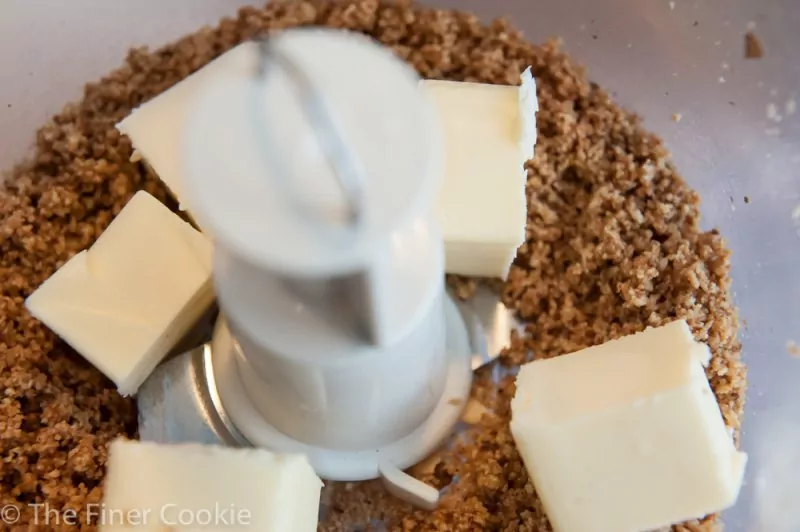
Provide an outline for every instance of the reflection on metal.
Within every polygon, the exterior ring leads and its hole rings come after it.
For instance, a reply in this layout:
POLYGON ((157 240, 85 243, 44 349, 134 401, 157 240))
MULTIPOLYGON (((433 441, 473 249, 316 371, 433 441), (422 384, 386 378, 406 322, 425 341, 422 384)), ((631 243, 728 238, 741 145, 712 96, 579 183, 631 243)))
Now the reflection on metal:
POLYGON ((205 344, 173 358, 156 369, 142 386, 137 395, 139 423, 139 433, 142 440, 163 443, 183 443, 192 442, 233 446, 249 446, 249 442, 244 438, 230 421, 222 406, 214 379, 214 375, 211 365, 210 344, 205 344))
POLYGON ((501 302, 499 296, 486 286, 479 284, 473 297, 467 301, 458 301, 459 307, 465 320, 472 345, 479 346, 479 350, 473 355, 472 368, 476 370, 496 359, 504 348, 509 347, 512 329, 522 333, 522 326, 511 311, 501 302))

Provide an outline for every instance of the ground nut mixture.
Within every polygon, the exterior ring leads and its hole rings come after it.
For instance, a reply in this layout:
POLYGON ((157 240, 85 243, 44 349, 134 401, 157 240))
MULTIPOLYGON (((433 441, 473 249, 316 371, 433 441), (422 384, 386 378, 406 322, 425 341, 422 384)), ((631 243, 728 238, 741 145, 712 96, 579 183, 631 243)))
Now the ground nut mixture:
MULTIPOLYGON (((139 164, 130 163, 131 145, 113 127, 134 107, 155 96, 243 40, 267 30, 317 24, 363 31, 390 46, 426 77, 505 84, 518 83, 519 73, 530 64, 537 80, 541 109, 538 115, 539 138, 535 160, 528 164, 528 237, 502 290, 506 302, 529 321, 526 331, 502 357, 502 365, 513 366, 535 355, 550 358, 678 318, 687 318, 698 340, 709 343, 714 356, 708 372, 728 426, 739 429, 746 380, 737 337, 737 317, 729 291, 729 256, 720 234, 698 229, 698 197, 676 173, 659 139, 641 128, 638 118, 615 105, 553 42, 535 47, 502 20, 487 26, 468 13, 425 9, 411 4, 364 1, 276 2, 263 9, 252 8, 159 50, 132 49, 124 66, 99 82, 87 85, 83 102, 69 106, 39 132, 32 162, 12 171, 0 198, 0 377, 3 393, 0 409, 0 506, 13 503, 25 509, 17 526, 27 530, 34 513, 27 503, 47 503, 53 511, 79 510, 100 499, 107 443, 118 434, 136 435, 135 406, 116 394, 112 385, 24 310, 23 299, 71 256, 91 244, 136 190, 144 188, 172 206, 162 185, 139 164)), ((511 376, 492 385, 490 367, 478 376, 473 395, 491 411, 469 430, 470 438, 415 469, 416 474, 443 488, 454 479, 440 509, 432 513, 414 511, 386 497, 377 483, 339 484, 324 492, 329 511, 321 530, 346 530, 346 523, 361 523, 366 529, 385 519, 394 530, 452 530, 543 531, 550 528, 507 429, 509 401, 514 391, 511 376)), ((716 517, 674 528, 678 530, 715 530, 716 517)), ((464 295, 469 294, 471 280, 450 279, 464 295)), ((41 525, 40 529, 76 530, 74 526, 41 525)))

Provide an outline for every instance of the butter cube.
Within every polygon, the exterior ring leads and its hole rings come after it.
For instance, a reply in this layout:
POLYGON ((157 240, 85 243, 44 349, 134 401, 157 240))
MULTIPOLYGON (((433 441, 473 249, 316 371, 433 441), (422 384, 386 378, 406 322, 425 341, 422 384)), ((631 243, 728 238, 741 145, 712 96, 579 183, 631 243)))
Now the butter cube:
POLYGON ((102 505, 93 509, 101 532, 136 531, 204 531, 313 532, 317 530, 320 496, 323 485, 304 455, 279 455, 260 449, 247 449, 195 444, 156 444, 119 439, 111 442, 102 505))
POLYGON ((214 296, 211 278, 212 248, 210 241, 149 194, 141 190, 131 199, 91 248, 75 255, 33 293, 25 302, 28 310, 113 381, 123 395, 134 394, 163 357, 177 344, 212 304, 214 296))
POLYGON ((445 243, 445 268, 447 273, 474 276, 505 278, 519 246, 524 242, 527 217, 525 162, 533 157, 536 138, 536 113, 538 109, 535 82, 528 68, 522 75, 520 86, 505 86, 433 80, 422 81, 422 87, 434 103, 443 130, 445 150, 445 169, 443 183, 438 199, 437 212, 445 243))
POLYGON ((695 342, 687 323, 681 320, 564 356, 529 363, 522 367, 517 378, 517 391, 511 405, 512 415, 511 430, 519 451, 556 532, 637 532, 658 528, 725 509, 737 501, 747 457, 736 450, 702 366, 710 360, 708 346, 695 342))
POLYGON ((208 80, 223 76, 227 77, 234 76, 248 77, 253 75, 257 57, 255 53, 256 45, 252 42, 246 42, 232 49, 177 84, 138 107, 117 125, 117 129, 129 138, 135 150, 135 157, 140 158, 148 165, 167 187, 175 198, 180 202, 183 189, 183 170, 181 160, 182 148, 181 143, 183 130, 196 93, 208 80))

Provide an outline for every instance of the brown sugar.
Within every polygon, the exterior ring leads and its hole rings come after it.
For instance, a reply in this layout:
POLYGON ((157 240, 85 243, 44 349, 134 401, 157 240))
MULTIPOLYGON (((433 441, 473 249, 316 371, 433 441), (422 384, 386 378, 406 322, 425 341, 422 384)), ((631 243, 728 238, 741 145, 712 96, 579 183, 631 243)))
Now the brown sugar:
POLYGON ((760 40, 758 38, 752 31, 745 32, 745 59, 759 59, 763 57, 764 53, 763 47, 760 40))
MULTIPOLYGON (((527 164, 528 240, 520 249, 507 282, 500 286, 506 304, 528 321, 526 329, 502 355, 499 364, 510 368, 535 356, 552 357, 685 317, 698 340, 708 343, 714 356, 707 372, 727 424, 738 434, 746 380, 737 337, 738 321, 730 293, 729 253, 719 233, 699 230, 699 198, 676 172, 660 139, 642 129, 639 118, 621 108, 552 42, 534 46, 502 19, 485 26, 470 13, 423 8, 403 1, 274 1, 265 8, 247 8, 213 28, 205 28, 159 50, 133 49, 120 69, 86 86, 83 100, 64 109, 38 132, 32 160, 10 172, 6 189, 0 192, 0 379, 4 393, 0 409, 0 506, 11 504, 23 509, 17 526, 27 530, 94 529, 81 518, 79 526, 43 525, 30 505, 38 502, 59 513, 73 508, 83 515, 88 504, 100 501, 107 445, 117 434, 136 435, 135 405, 118 395, 111 384, 24 310, 24 298, 71 256, 91 244, 136 190, 144 188, 174 208, 161 184, 139 163, 130 163, 131 144, 113 128, 134 107, 155 96, 233 46, 264 31, 314 23, 366 32, 390 47, 426 77, 503 84, 518 83, 519 73, 530 64, 537 81, 540 104, 536 158, 527 164)), ((479 371, 472 394, 491 414, 468 428, 461 441, 442 451, 431 468, 418 468, 418 475, 439 488, 448 487, 440 508, 433 512, 415 511, 387 496, 378 482, 329 485, 324 496, 330 503, 321 530, 346 530, 356 523, 368 528, 383 519, 391 530, 424 531, 444 530, 543 531, 551 529, 508 431, 509 402, 514 392, 513 376, 494 383, 491 367, 479 371)), ((681 531, 718 530, 716 515, 672 528, 681 531)), ((476 280, 448 279, 468 298, 476 280)))

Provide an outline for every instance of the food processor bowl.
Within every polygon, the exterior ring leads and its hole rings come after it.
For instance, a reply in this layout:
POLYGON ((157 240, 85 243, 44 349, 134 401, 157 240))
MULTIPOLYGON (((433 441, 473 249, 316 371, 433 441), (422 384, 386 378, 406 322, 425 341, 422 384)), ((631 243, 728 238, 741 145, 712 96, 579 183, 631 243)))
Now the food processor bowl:
MULTIPOLYGON (((800 339, 800 114, 793 113, 800 86, 800 64, 795 57, 800 48, 800 5, 790 0, 572 0, 561 2, 533 2, 522 0, 431 0, 424 4, 472 11, 487 20, 504 15, 534 43, 561 36, 566 50, 620 103, 644 117, 644 126, 664 138, 679 171, 702 198, 703 228, 718 227, 733 253, 733 290, 743 323, 740 334, 749 371, 749 389, 741 443, 750 456, 746 482, 737 505, 724 515, 727 531, 800 531, 800 474, 800 396, 800 357, 790 355, 792 343, 800 339), (745 60, 744 34, 750 29, 763 44, 764 57, 745 60)), ((162 45, 251 3, 243 0, 190 0, 119 2, 84 0, 47 4, 26 0, 5 0, 0 19, 0 167, 7 168, 28 154, 35 130, 67 102, 79 99, 83 85, 120 65, 129 47, 162 45)))

